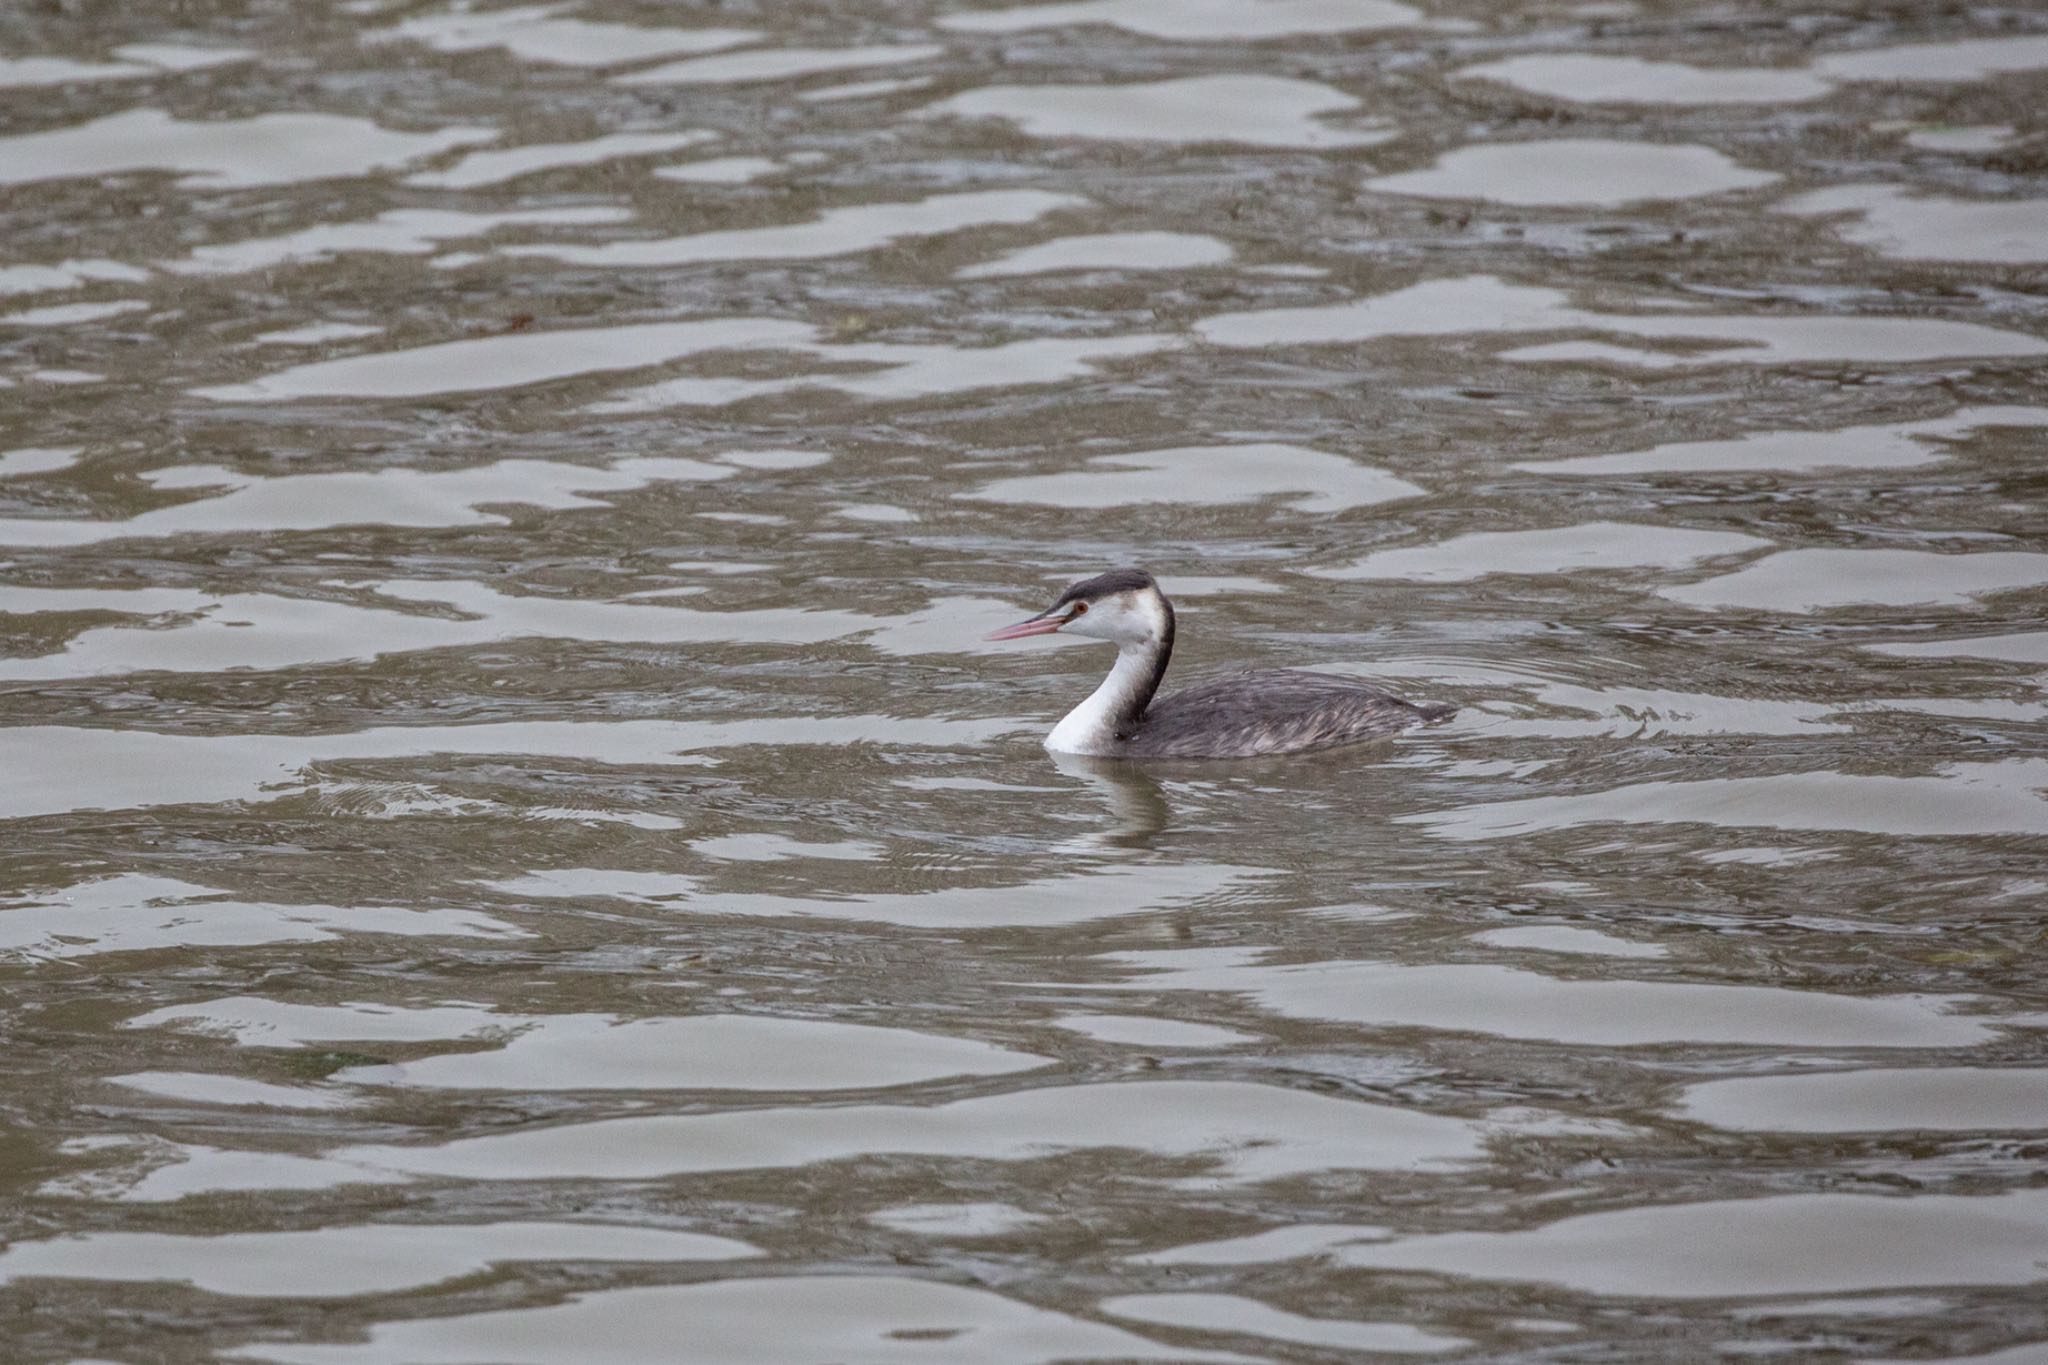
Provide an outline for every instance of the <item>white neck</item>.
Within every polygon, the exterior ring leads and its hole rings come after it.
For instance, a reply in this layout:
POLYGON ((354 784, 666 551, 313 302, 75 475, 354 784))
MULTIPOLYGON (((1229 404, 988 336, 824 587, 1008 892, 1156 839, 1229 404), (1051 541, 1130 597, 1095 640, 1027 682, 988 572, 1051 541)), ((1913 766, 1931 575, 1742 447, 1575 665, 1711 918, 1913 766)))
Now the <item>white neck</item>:
POLYGON ((1054 752, 1101 756, 1116 753, 1120 739, 1118 727, 1134 720, 1158 684, 1154 661, 1159 647, 1156 642, 1121 644, 1115 664, 1098 688, 1060 721, 1045 739, 1045 747, 1054 752))

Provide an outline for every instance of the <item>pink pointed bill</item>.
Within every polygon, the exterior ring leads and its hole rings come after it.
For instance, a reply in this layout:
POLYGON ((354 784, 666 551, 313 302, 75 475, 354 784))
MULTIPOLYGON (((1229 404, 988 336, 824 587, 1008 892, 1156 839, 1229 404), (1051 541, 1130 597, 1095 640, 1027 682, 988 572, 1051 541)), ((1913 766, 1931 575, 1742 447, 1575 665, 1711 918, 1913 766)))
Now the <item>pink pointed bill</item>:
POLYGON ((990 633, 983 638, 987 641, 1004 641, 1057 632, 1066 623, 1064 618, 1041 614, 990 633))

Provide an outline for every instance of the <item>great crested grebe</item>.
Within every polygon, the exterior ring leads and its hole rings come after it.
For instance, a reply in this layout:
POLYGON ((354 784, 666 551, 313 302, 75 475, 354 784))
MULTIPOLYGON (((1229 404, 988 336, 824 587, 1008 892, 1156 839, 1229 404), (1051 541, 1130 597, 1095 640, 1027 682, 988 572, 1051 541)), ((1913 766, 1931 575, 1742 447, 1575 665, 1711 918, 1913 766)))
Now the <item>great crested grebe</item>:
POLYGON ((1352 678, 1294 670, 1244 670, 1161 697, 1155 695, 1170 661, 1175 637, 1174 610, 1151 575, 1139 569, 1119 569, 1071 585, 1046 611, 986 636, 991 642, 1059 632, 1113 641, 1119 656, 1103 683, 1052 730, 1044 745, 1053 752, 1124 758, 1232 758, 1295 753, 1360 742, 1452 715, 1454 707, 1412 703, 1352 678))

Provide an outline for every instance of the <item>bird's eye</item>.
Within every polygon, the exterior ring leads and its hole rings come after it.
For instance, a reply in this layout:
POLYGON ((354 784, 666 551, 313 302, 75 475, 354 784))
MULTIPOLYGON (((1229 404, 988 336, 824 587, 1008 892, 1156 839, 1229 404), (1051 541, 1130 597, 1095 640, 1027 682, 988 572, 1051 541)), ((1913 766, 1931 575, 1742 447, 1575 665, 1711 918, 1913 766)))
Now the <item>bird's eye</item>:
POLYGON ((1074 603, 1072 615, 1078 617, 1085 614, 1088 609, 1086 603, 1074 603))

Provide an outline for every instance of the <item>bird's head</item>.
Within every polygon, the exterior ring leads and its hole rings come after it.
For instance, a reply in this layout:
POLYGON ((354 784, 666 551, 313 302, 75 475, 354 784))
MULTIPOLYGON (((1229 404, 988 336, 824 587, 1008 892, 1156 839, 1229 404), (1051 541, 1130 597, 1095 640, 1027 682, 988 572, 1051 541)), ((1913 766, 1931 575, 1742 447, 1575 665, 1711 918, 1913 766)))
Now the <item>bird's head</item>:
POLYGON ((990 633, 985 639, 999 641, 1058 632, 1112 641, 1121 646, 1142 645, 1170 638, 1173 627, 1172 609, 1153 577, 1143 570, 1133 568, 1115 570, 1070 585, 1051 607, 1025 620, 990 633))

